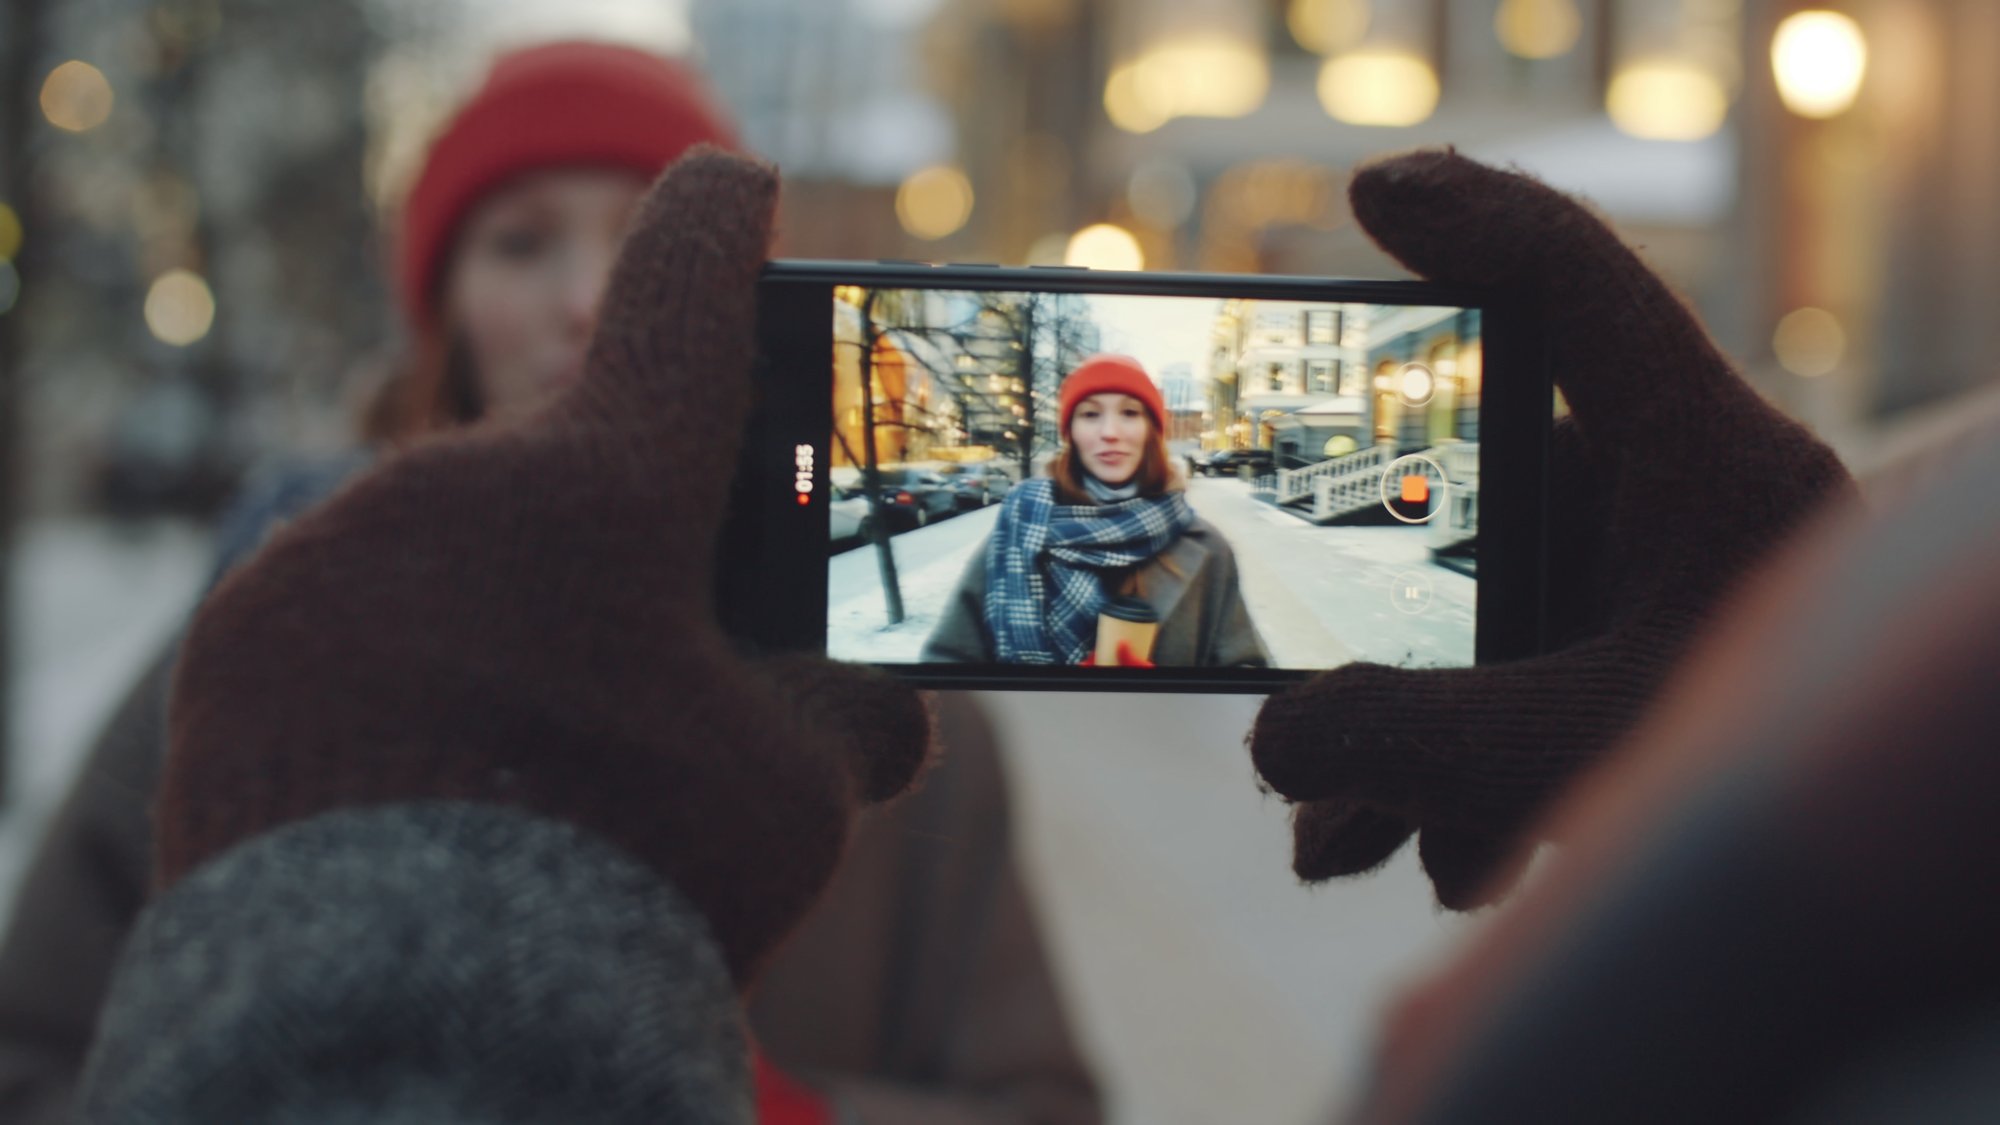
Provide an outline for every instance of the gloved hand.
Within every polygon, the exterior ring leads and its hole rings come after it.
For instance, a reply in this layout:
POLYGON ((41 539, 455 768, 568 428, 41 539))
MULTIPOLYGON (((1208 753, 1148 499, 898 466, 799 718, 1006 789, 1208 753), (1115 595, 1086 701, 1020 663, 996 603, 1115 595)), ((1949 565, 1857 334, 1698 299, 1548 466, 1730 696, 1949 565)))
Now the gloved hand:
POLYGON ((756 278, 767 252, 778 181, 770 168, 716 151, 696 152, 673 167, 644 201, 611 279, 582 379, 543 412, 516 425, 486 424, 419 445, 391 459, 279 535, 208 597, 183 646, 170 711, 170 747, 158 806, 156 881, 163 887, 246 837, 338 807, 434 799, 503 803, 587 827, 659 871, 703 913, 739 986, 817 896, 836 865, 854 812, 906 789, 928 752, 929 718, 915 694, 878 672, 801 657, 747 664, 719 632, 712 604, 714 549, 750 396, 756 278))
POLYGON ((1554 433, 1549 476, 1549 653, 1536 659, 1467 669, 1407 670, 1360 663, 1329 671, 1267 700, 1249 738, 1255 765, 1266 782, 1294 802, 1295 871, 1308 881, 1364 872, 1384 863, 1415 832, 1420 858, 1444 907, 1465 910, 1500 898, 1519 875, 1532 821, 1556 794, 1626 732, 1726 591, 1807 517, 1853 487, 1831 450, 1756 394, 1719 354, 1687 308, 1584 206, 1528 177, 1488 168, 1449 152, 1426 151, 1390 158, 1358 172, 1349 191, 1355 218, 1384 249, 1421 276, 1441 282, 1488 287, 1533 301, 1547 317, 1553 373, 1573 412, 1554 433))
MULTIPOLYGON (((1116 666, 1121 667, 1152 668, 1157 666, 1154 662, 1138 657, 1130 641, 1119 641, 1116 647, 1116 666)), ((1090 667, 1097 666, 1095 651, 1085 657, 1079 666, 1090 667)))

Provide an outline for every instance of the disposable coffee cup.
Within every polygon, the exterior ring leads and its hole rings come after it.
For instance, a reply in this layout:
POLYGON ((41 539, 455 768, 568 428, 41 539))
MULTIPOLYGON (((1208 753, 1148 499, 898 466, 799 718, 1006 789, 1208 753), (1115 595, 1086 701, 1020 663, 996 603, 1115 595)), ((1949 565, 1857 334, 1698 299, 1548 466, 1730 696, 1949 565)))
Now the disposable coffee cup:
POLYGON ((1151 605, 1139 598, 1121 595, 1108 600, 1099 615, 1095 650, 1095 664, 1101 667, 1117 666, 1119 642, 1127 642, 1133 655, 1140 660, 1150 660, 1159 625, 1159 616, 1151 605))

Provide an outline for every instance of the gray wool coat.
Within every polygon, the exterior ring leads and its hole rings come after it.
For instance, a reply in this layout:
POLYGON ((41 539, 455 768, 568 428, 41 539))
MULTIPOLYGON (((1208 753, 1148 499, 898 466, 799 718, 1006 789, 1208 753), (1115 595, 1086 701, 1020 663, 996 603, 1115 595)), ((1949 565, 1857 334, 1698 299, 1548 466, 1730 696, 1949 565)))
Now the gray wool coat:
MULTIPOLYGON (((1160 614, 1161 624, 1152 655, 1156 665, 1182 667, 1265 667, 1270 661, 1243 600, 1232 547, 1216 528, 1198 516, 1174 544, 1126 576, 1114 576, 1106 585, 1141 596, 1160 614)), ((974 554, 919 658, 926 662, 995 663, 996 648, 982 610, 987 586, 984 546, 974 554)))

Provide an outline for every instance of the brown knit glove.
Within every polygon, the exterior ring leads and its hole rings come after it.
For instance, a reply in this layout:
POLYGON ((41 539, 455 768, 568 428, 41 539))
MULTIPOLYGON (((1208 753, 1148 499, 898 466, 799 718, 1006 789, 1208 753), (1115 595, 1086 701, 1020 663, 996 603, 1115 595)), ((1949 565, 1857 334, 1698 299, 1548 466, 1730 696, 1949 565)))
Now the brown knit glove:
POLYGON ((157 881, 164 886, 245 837, 337 807, 430 799, 499 802, 588 827, 660 871, 705 914, 738 983, 744 982, 830 878, 856 807, 906 789, 928 751, 929 719, 914 693, 877 672, 800 657, 746 665, 719 633, 712 604, 714 549, 750 396, 756 278, 767 252, 778 181, 766 166, 708 149, 681 160, 646 198, 614 272, 582 380, 545 411, 517 426, 483 425, 400 454, 280 535, 209 597, 184 643, 170 713, 171 744, 157 813, 157 881))
POLYGON ((1622 737, 1727 589, 1814 510, 1853 487, 1832 451, 1749 389, 1712 345, 1692 315, 1613 233, 1581 205, 1527 176, 1491 169, 1448 152, 1418 152, 1381 161, 1357 173, 1350 190, 1354 214, 1377 243, 1412 270, 1435 281, 1489 287, 1535 302, 1547 318, 1554 378, 1573 410, 1554 435, 1549 480, 1549 655, 1505 665, 1412 671, 1359 663, 1330 671, 1268 700, 1249 739, 1256 767, 1269 785, 1294 802, 1295 871, 1308 881, 1364 872, 1384 863, 1413 833, 1421 832, 1418 853, 1444 907, 1466 910, 1503 896, 1520 871, 1528 827, 1550 799, 1622 737))

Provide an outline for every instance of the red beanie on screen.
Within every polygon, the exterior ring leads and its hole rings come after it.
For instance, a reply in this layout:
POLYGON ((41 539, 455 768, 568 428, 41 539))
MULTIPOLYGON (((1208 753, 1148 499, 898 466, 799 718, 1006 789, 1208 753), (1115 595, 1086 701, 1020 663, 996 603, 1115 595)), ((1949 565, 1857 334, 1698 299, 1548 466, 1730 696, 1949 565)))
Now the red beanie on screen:
POLYGON ((428 326, 436 315, 438 275, 460 222, 476 202, 507 179, 526 171, 570 165, 629 169, 651 179, 693 145, 705 142, 740 149, 734 127, 692 70, 643 50, 605 43, 570 41, 531 47, 499 58, 480 89, 457 113, 433 143, 403 209, 395 263, 402 304, 412 326, 428 326))
POLYGON ((1140 400, 1152 417, 1155 428, 1162 432, 1166 430, 1164 401, 1160 390, 1138 361, 1128 356, 1101 354, 1086 359, 1062 383, 1060 390, 1061 429, 1066 433, 1074 410, 1083 399, 1098 393, 1123 393, 1140 400))

